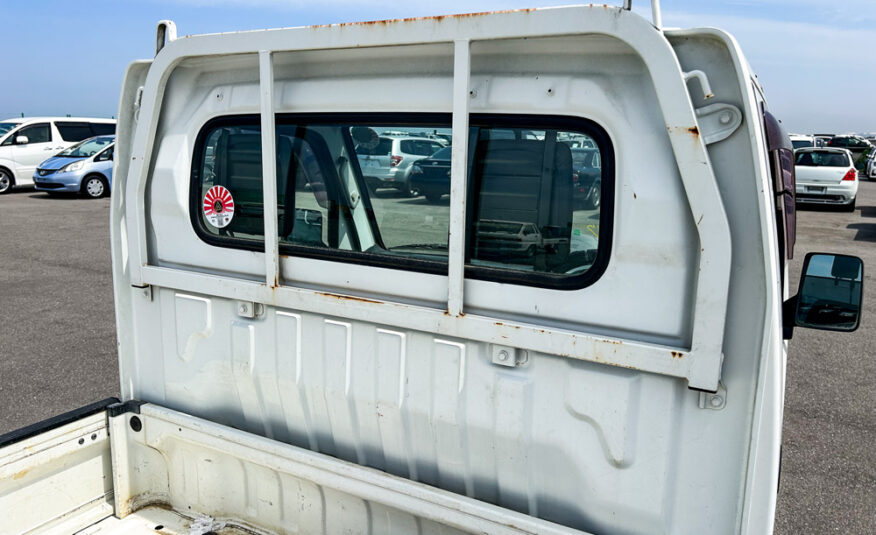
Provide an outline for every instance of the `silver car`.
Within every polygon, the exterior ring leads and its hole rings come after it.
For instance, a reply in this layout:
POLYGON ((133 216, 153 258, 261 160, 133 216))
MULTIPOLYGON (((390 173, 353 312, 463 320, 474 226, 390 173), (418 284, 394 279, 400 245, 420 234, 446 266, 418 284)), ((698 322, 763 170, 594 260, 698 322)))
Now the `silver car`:
POLYGON ((373 190, 380 188, 393 188, 403 192, 410 196, 417 196, 421 193, 411 185, 411 169, 414 162, 430 156, 445 146, 441 141, 422 137, 391 135, 381 135, 377 147, 369 148, 360 146, 356 150, 361 170, 369 187, 373 190))

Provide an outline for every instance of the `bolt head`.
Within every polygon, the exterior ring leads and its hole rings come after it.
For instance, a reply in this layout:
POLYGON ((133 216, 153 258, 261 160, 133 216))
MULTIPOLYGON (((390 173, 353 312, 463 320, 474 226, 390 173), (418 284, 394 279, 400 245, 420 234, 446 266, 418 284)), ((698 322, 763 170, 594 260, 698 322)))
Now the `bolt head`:
POLYGON ((715 396, 711 396, 710 401, 711 406, 716 408, 722 406, 724 402, 724 400, 721 396, 717 395, 713 395, 715 396))
POLYGON ((501 361, 507 361, 510 355, 509 354, 506 350, 501 350, 498 354, 498 359, 501 361))

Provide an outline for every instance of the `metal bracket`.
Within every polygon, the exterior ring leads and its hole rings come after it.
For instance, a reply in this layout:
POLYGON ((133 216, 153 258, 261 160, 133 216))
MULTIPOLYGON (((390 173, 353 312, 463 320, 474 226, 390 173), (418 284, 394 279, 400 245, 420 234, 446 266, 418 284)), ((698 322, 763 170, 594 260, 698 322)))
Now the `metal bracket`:
POLYGON ((698 405, 700 409, 721 410, 726 406, 727 398, 727 391, 722 382, 719 382, 717 391, 713 393, 709 392, 700 392, 699 395, 698 405))
POLYGON ((520 350, 512 347, 492 344, 491 349, 492 362, 495 364, 507 367, 516 367, 525 364, 528 360, 528 352, 524 350, 520 350))
POLYGON ((156 56, 166 44, 177 39, 177 29, 175 23, 170 20, 162 20, 157 23, 156 38, 156 56))
POLYGON ((697 118, 699 131, 706 145, 711 144, 727 139, 741 124, 742 120, 742 113, 737 107, 730 104, 718 103, 711 104, 695 110, 695 114, 697 118))
POLYGON ((237 301, 236 305, 236 309, 238 317, 253 319, 264 314, 264 307, 261 303, 257 303, 244 301, 237 301))
POLYGON ((132 288, 136 289, 145 300, 152 301, 153 299, 153 292, 152 285, 147 285, 141 286, 132 286, 132 288))

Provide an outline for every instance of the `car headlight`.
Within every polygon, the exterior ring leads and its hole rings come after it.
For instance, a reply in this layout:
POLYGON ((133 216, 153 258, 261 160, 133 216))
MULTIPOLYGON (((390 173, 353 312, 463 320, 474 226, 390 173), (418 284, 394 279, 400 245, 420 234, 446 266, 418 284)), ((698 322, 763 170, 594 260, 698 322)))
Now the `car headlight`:
POLYGON ((59 170, 59 172, 74 172, 80 170, 84 167, 84 160, 80 160, 66 165, 59 170))

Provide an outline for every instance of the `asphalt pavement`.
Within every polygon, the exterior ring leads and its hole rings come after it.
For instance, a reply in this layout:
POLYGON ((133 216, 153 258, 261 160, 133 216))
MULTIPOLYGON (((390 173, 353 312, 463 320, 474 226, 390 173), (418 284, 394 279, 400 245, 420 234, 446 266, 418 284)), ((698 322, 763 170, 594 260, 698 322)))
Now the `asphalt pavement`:
MULTIPOLYGON (((29 189, 0 196, 0 412, 0 434, 119 392, 109 239, 109 199, 87 200, 73 196, 53 197, 29 189)), ((876 516, 876 393, 871 382, 876 375, 876 296, 871 273, 876 267, 876 182, 862 182, 855 213, 822 208, 801 210, 798 214, 797 248, 792 267, 792 285, 796 287, 805 253, 815 251, 845 253, 862 257, 865 263, 865 310, 859 330, 850 334, 798 329, 790 344, 785 411, 782 476, 776 518, 776 534, 873 534, 876 516)), ((377 213, 394 202, 416 205, 418 217, 436 226, 441 235, 448 201, 431 206, 422 199, 405 199, 389 193, 375 203, 377 213)))

